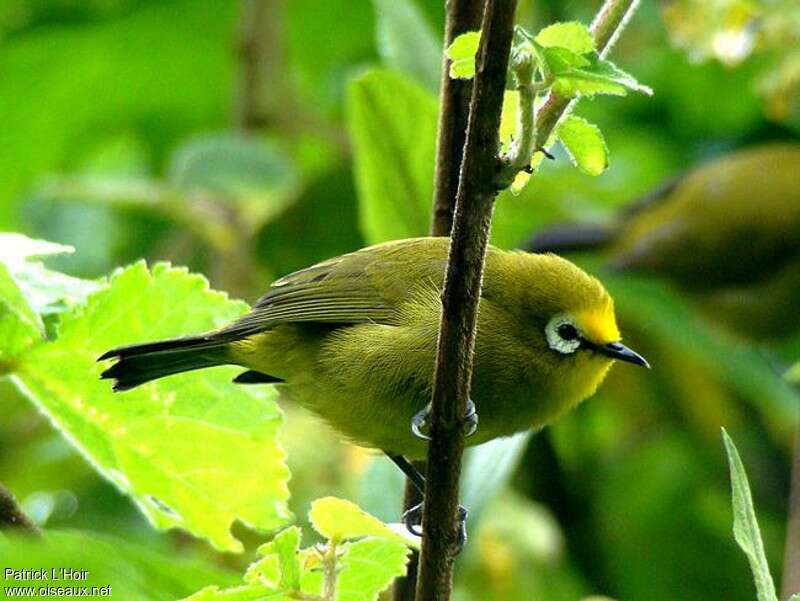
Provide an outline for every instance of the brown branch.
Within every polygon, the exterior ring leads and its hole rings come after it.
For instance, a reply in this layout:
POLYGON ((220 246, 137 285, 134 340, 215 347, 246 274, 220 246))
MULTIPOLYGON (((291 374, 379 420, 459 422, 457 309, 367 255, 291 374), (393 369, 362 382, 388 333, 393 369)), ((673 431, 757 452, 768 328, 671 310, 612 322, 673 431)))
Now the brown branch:
POLYGON ((472 359, 484 260, 495 198, 498 191, 493 184, 498 165, 496 154, 499 144, 498 130, 513 30, 516 0, 488 0, 483 17, 481 41, 477 57, 463 158, 460 173, 448 262, 442 298, 442 311, 433 389, 423 527, 424 534, 420 560, 417 599, 421 601, 443 601, 449 599, 452 586, 452 574, 459 533, 458 502, 459 481, 464 444, 463 419, 468 403, 472 371, 472 359))
MULTIPOLYGON (((458 35, 479 29, 483 12, 484 0, 447 0, 440 89, 440 112, 439 116, 432 219, 430 232, 432 236, 450 236, 468 119, 472 81, 449 78, 449 60, 444 52, 458 35)), ((415 601, 419 558, 419 553, 415 549, 408 560, 406 576, 397 580, 394 589, 394 601, 415 601)), ((407 478, 403 506, 405 511, 422 502, 422 497, 413 484, 407 478)), ((416 461, 412 464, 422 474, 426 474, 426 462, 416 461)))
POLYGON ((31 519, 27 516, 18 504, 13 494, 4 486, 0 483, 0 530, 4 530, 29 535, 40 536, 41 532, 31 519))
MULTIPOLYGON (((443 52, 442 73, 440 91, 440 110, 438 130, 434 196, 431 230, 432 236, 446 236, 450 234, 466 132, 472 86, 472 81, 449 78, 449 60, 443 52)), ((446 18, 444 42, 444 49, 448 47, 459 34, 480 29, 484 0, 447 0, 446 5, 446 18)))

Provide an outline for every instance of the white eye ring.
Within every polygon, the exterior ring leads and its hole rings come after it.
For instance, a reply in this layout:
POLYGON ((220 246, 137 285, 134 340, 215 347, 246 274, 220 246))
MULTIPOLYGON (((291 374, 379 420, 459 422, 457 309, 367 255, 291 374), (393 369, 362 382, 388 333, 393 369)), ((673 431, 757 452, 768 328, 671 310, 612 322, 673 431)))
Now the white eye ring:
POLYGON ((582 342, 579 329, 575 324, 573 319, 567 315, 561 314, 555 316, 550 320, 545 328, 545 333, 548 345, 551 349, 563 354, 570 354, 575 352, 580 346, 582 342), (577 335, 569 339, 562 336, 560 330, 564 325, 571 326, 577 335))

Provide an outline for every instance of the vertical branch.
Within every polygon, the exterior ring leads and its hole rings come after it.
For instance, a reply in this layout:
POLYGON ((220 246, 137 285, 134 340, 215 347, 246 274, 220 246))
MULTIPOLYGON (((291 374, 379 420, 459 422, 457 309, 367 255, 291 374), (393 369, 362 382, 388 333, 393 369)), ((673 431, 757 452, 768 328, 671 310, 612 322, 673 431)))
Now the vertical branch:
MULTIPOLYGON (((468 119, 472 81, 449 78, 449 60, 443 51, 440 90, 440 110, 438 128, 433 207, 430 235, 435 236, 450 236, 468 119)), ((447 0, 443 50, 447 49, 458 35, 479 29, 483 12, 484 0, 447 0)), ((406 576, 397 580, 394 589, 394 601, 414 601, 416 596, 419 552, 414 550, 409 559, 406 576)), ((421 503, 423 499, 414 485, 406 478, 403 507, 405 511, 421 503)), ((426 474, 426 462, 414 461, 414 467, 422 474, 426 474)))
MULTIPOLYGON (((472 81, 460 79, 450 79, 449 74, 449 60, 443 52, 441 85, 440 86, 440 113, 439 117, 431 235, 436 236, 446 236, 450 234, 466 132, 472 86, 472 81)), ((484 0, 447 0, 444 45, 445 50, 457 36, 480 28, 484 4, 484 0)))
POLYGON ((39 529, 33 522, 24 512, 18 504, 13 494, 7 488, 0 484, 0 530, 4 530, 37 536, 41 535, 39 529))
POLYGON ((251 132, 266 124, 277 116, 289 105, 285 102, 286 90, 282 85, 285 80, 282 31, 282 0, 243 0, 238 43, 239 62, 238 85, 234 111, 234 123, 241 132, 251 132))
POLYGON ((442 310, 432 400, 423 527, 424 534, 420 561, 417 594, 419 601, 446 600, 450 597, 454 559, 459 543, 459 517, 458 490, 464 444, 463 417, 466 413, 472 373, 472 359, 484 260, 497 188, 493 184, 497 169, 498 132, 512 36, 516 0, 487 0, 481 28, 482 32, 473 85, 468 124, 458 186, 448 262, 442 298, 442 310))

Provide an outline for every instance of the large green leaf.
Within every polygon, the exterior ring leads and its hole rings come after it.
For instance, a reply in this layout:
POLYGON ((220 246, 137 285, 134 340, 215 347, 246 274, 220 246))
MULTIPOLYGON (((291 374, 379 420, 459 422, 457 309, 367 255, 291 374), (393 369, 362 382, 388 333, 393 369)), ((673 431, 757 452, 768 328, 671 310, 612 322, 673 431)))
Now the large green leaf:
POLYGON ((337 588, 336 601, 376 601, 379 593, 388 587, 395 578, 405 574, 408 550, 404 543, 380 538, 368 538, 350 544, 340 560, 341 566, 337 588))
POLYGON ((389 70, 370 70, 352 82, 349 91, 349 129, 354 151, 356 179, 360 200, 360 220, 364 238, 372 243, 427 234, 432 198, 437 118, 437 105, 434 96, 402 75, 389 70))
POLYGON ((411 76, 419 83, 433 91, 438 90, 442 58, 441 53, 441 46, 424 17, 412 0, 373 0, 377 21, 377 47, 386 66, 402 71, 411 76))
POLYGON ((29 346, 42 335, 42 324, 39 315, 33 311, 5 265, 0 262, 0 375, 12 370, 14 366, 12 360, 20 351, 29 346))
MULTIPOLYGON (((56 581, 52 580, 16 581, 10 577, 0 578, 3 586, 48 586, 85 586, 110 587, 111 597, 121 599, 147 599, 168 601, 184 596, 210 583, 233 584, 236 580, 236 574, 206 564, 153 551, 148 548, 120 539, 77 531, 47 532, 45 541, 18 538, 0 539, 0 553, 4 570, 43 569, 49 575, 63 567, 87 571, 85 580, 75 581, 66 580, 56 581)), ((36 599, 59 599, 65 596, 53 595, 36 595, 36 599)))
POLYGON ((777 601, 776 591, 768 565, 756 516, 747 476, 736 447, 727 432, 723 429, 722 434, 725 448, 728 458, 730 471, 733 513, 733 530, 735 539, 748 558, 752 572, 759 601, 777 601))
POLYGON ((270 530, 282 525, 289 517, 286 507, 288 471, 284 463, 284 454, 276 438, 282 419, 271 388, 238 387, 229 383, 236 370, 224 367, 166 378, 121 395, 113 393, 108 381, 98 380, 103 367, 95 358, 108 349, 123 344, 187 334, 219 327, 244 312, 247 306, 209 289, 206 279, 159 263, 150 273, 143 262, 116 273, 106 289, 93 295, 86 305, 64 315, 57 341, 38 344, 23 356, 17 375, 19 386, 106 477, 131 496, 151 522, 159 528, 180 527, 205 538, 221 550, 240 551, 242 546, 230 533, 231 522, 238 519, 255 528, 270 530))

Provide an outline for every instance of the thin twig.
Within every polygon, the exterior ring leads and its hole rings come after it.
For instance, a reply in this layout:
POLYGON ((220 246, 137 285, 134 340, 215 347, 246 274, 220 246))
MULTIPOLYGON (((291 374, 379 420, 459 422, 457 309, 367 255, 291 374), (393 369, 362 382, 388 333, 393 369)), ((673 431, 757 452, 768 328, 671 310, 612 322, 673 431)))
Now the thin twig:
POLYGON ((493 183, 497 168, 498 132, 517 0, 488 0, 483 19, 462 164, 460 172, 448 263, 442 297, 442 311, 433 389, 430 430, 422 546, 417 593, 418 601, 444 601, 450 598, 453 565, 459 542, 458 493, 464 442, 463 421, 469 397, 475 332, 484 260, 495 197, 498 191, 493 183))
POLYGON ((25 534, 36 536, 41 536, 40 530, 30 518, 24 512, 17 502, 13 494, 4 486, 0 483, 0 529, 25 534))

